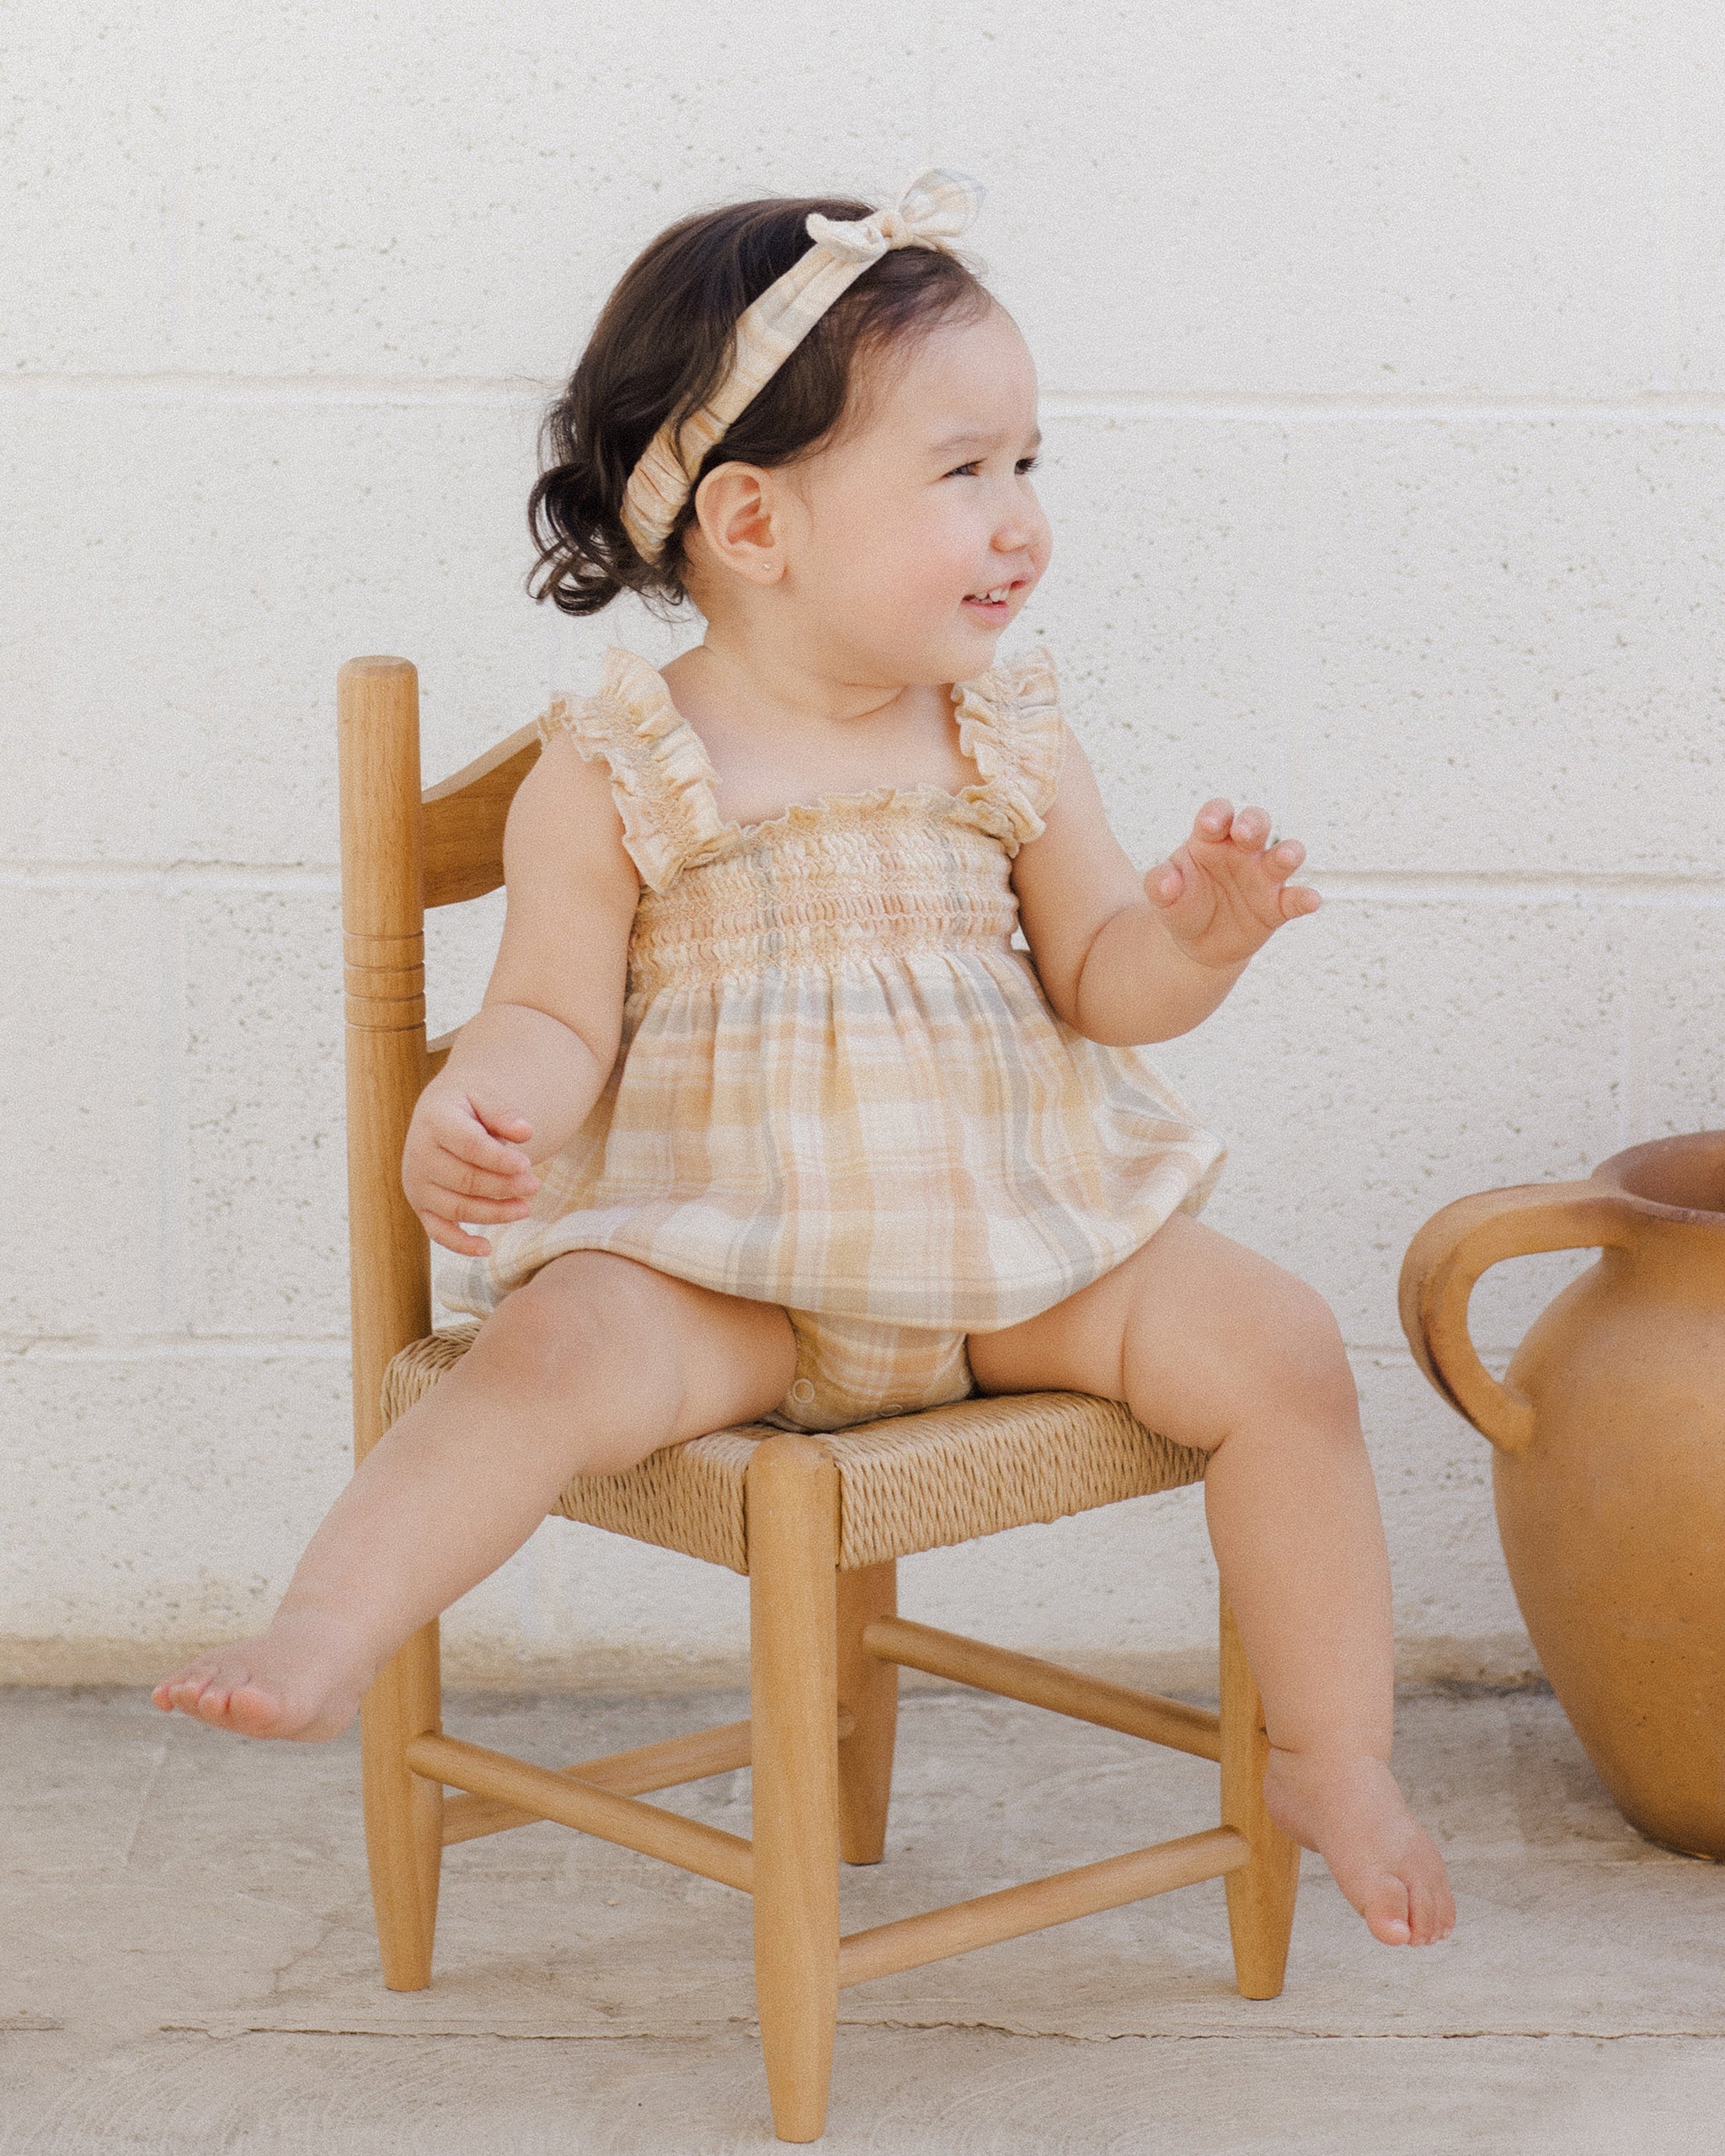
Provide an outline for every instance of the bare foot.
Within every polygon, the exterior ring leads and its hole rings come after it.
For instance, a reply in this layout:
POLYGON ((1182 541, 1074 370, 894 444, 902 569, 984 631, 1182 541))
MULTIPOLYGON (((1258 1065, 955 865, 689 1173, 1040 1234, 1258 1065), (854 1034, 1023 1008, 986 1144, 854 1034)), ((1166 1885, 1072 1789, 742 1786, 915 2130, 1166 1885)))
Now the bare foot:
POLYGON ((180 1710, 211 1725, 250 1736, 323 1742, 339 1735, 351 1722, 374 1671, 373 1661, 357 1628, 322 1611, 280 1612, 265 1634, 201 1655, 153 1688, 152 1700, 163 1711, 180 1710))
POLYGON ((1372 1755, 1295 1753, 1272 1747, 1265 1782, 1265 1801, 1272 1820, 1300 1844, 1322 1854, 1346 1897, 1382 1943, 1424 1945, 1446 1939, 1454 1927, 1455 1910, 1441 1854, 1413 1819, 1388 1765, 1372 1755))

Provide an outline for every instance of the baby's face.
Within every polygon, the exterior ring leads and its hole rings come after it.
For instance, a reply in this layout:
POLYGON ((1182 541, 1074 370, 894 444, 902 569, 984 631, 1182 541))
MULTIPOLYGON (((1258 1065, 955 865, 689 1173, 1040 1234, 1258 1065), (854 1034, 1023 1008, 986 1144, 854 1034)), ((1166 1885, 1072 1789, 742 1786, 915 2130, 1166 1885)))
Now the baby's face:
POLYGON ((890 681, 944 683, 969 678, 991 665, 1001 633, 1022 609, 1047 565, 1052 537, 1028 472, 1039 444, 1035 368, 1020 330, 1002 308, 993 305, 979 321, 935 330, 884 377, 862 422, 828 449, 794 467, 793 504, 785 533, 787 584, 810 628, 837 664, 890 681))

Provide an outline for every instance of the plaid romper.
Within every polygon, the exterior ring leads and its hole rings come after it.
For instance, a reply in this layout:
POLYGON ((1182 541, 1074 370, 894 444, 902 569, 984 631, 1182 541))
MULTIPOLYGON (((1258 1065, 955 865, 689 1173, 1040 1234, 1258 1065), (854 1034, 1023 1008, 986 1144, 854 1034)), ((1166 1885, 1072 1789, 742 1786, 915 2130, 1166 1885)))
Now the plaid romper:
POLYGON ((608 764, 627 848, 644 884, 632 934, 621 1047, 604 1091, 581 1129, 542 1175, 530 1217, 489 1228, 491 1252, 446 1267, 439 1291, 446 1304, 483 1316, 547 1261, 573 1250, 606 1249, 712 1289, 784 1306, 798 1337, 796 1381, 771 1421, 823 1431, 962 1398, 972 1390, 965 1335, 1014 1325, 1064 1299, 1131 1255, 1178 1209, 1197 1210, 1213 1184, 1223 1153, 1138 1050, 1093 1043, 1054 1015, 1016 930, 1012 857, 1039 831, 1059 779, 1063 735, 1054 666, 1039 648, 953 689, 960 747, 977 776, 956 795, 931 784, 820 799, 746 829, 721 820, 712 764, 658 672, 642 658, 613 648, 592 697, 554 701, 539 724, 608 764))

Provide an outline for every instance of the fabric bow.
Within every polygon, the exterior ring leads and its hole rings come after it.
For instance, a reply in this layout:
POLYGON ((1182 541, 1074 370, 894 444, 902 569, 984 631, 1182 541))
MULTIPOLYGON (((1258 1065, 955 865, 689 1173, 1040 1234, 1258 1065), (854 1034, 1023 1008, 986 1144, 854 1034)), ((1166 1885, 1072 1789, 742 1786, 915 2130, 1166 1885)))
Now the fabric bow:
POLYGON ((920 246, 944 251, 969 227, 981 205, 985 192, 982 184, 966 174, 945 168, 931 168, 910 182, 895 206, 858 221, 835 221, 813 212, 805 221, 809 237, 842 259, 867 266, 891 249, 905 246, 920 246))

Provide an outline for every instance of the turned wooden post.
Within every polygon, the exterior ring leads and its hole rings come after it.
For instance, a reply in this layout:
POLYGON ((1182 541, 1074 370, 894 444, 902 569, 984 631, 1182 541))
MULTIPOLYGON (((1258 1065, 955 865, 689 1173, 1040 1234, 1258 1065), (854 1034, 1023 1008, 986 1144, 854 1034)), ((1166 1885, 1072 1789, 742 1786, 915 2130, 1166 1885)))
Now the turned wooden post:
POLYGON ((836 1589, 838 1505, 837 1470, 825 1447, 809 1438, 787 1432, 759 1444, 746 1474, 746 1531, 750 1589, 756 1976, 761 2038, 775 2128, 782 2141, 818 2139, 825 2121, 836 2019, 839 1923, 836 1589))
POLYGON ((837 1753, 840 1853, 846 1862, 857 1865, 879 1863, 884 1854, 894 1761, 898 1702, 898 1665, 872 1654, 863 1644, 863 1634, 871 1622, 896 1615, 896 1565, 891 1561, 837 1575, 837 1688, 840 1710, 852 1716, 852 1727, 840 1741, 837 1753))
MULTIPOLYGON (((387 1364, 401 1348, 430 1331, 429 1244, 401 1187, 400 1162, 408 1125, 425 1078, 422 865, 417 673, 409 661, 387 656, 353 659, 339 670, 338 696, 346 1009, 346 1065, 355 1448, 356 1465, 382 1434, 381 1387, 387 1364)), ((438 1628, 435 1620, 409 1641, 377 1675, 361 1706, 362 1772, 366 1840, 385 1983, 393 1989, 420 1989, 430 1983, 441 1864, 443 1787, 411 1773, 403 1755, 413 1738, 441 1731, 438 1628)))
POLYGON ((1220 1602, 1220 1748, 1222 1823, 1243 1835, 1252 1849, 1250 1864, 1226 1875, 1226 1892, 1237 1988, 1243 1997, 1259 1999, 1278 1997, 1283 1987, 1299 1879, 1300 1848, 1271 1822, 1264 1802, 1263 1785, 1269 1750, 1262 1700, 1226 1594, 1220 1602))

